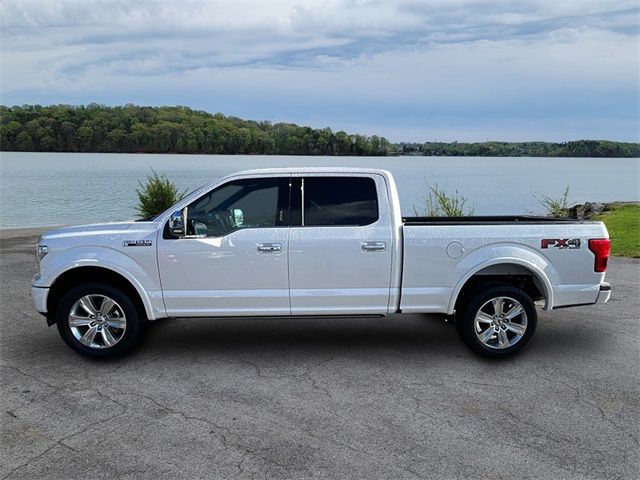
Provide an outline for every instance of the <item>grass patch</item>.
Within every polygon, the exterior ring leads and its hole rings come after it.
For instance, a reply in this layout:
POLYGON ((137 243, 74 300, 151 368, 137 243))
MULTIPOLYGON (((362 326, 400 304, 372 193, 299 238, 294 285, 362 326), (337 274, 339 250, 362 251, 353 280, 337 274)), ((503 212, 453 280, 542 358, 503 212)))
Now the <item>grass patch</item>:
POLYGON ((596 216, 595 219, 603 221, 607 227, 612 243, 612 255, 640 258, 640 204, 630 204, 618 203, 609 205, 610 210, 596 216))

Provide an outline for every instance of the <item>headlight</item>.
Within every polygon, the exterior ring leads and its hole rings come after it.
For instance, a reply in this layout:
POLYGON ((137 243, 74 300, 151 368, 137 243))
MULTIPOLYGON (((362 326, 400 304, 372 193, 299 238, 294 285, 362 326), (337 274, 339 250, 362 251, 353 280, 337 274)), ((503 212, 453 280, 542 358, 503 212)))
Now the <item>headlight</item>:
POLYGON ((45 245, 38 244, 37 247, 37 255, 38 261, 42 259, 48 252, 48 247, 45 245))
POLYGON ((36 262, 36 268, 37 276, 39 277, 41 273, 40 264, 41 259, 48 253, 48 248, 46 245, 42 245, 38 243, 37 245, 35 258, 36 262))

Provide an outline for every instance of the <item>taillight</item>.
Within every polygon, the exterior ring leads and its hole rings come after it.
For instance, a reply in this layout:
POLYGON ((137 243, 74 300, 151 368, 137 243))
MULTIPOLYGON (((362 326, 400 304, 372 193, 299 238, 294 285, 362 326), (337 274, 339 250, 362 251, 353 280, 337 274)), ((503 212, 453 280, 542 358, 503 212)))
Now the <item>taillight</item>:
POLYGON ((595 254, 594 272, 605 272, 607 268, 607 264, 610 253, 610 239, 590 239, 588 245, 590 250, 595 254))

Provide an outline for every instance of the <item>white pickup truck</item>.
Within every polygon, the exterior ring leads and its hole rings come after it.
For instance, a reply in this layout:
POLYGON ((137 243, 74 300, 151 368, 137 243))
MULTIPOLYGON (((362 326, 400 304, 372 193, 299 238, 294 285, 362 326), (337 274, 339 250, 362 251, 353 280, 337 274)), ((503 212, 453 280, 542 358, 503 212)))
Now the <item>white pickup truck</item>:
POLYGON ((193 192, 165 212, 150 220, 63 228, 45 233, 37 244, 37 272, 31 289, 35 308, 46 316, 49 324, 56 323, 63 340, 76 351, 96 358, 122 354, 135 344, 147 324, 164 317, 382 316, 397 313, 440 313, 454 319, 464 343, 481 355, 504 358, 524 348, 536 329, 536 301, 546 310, 608 301, 612 289, 604 280, 610 245, 607 230, 601 222, 529 217, 468 217, 456 218, 402 217, 396 186, 389 171, 335 168, 250 170, 226 177, 193 192))

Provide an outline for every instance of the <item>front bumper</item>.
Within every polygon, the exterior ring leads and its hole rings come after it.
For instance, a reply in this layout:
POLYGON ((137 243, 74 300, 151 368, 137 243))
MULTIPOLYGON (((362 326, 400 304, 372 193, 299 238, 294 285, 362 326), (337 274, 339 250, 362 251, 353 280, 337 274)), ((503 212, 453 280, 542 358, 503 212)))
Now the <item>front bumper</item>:
POLYGON ((34 307, 39 312, 43 314, 47 314, 47 300, 49 292, 49 288, 43 287, 32 286, 31 291, 31 295, 34 307))
POLYGON ((602 283, 604 284, 600 284, 600 287, 596 301, 596 303, 605 303, 609 301, 611 294, 612 289, 610 284, 606 283, 602 283))

